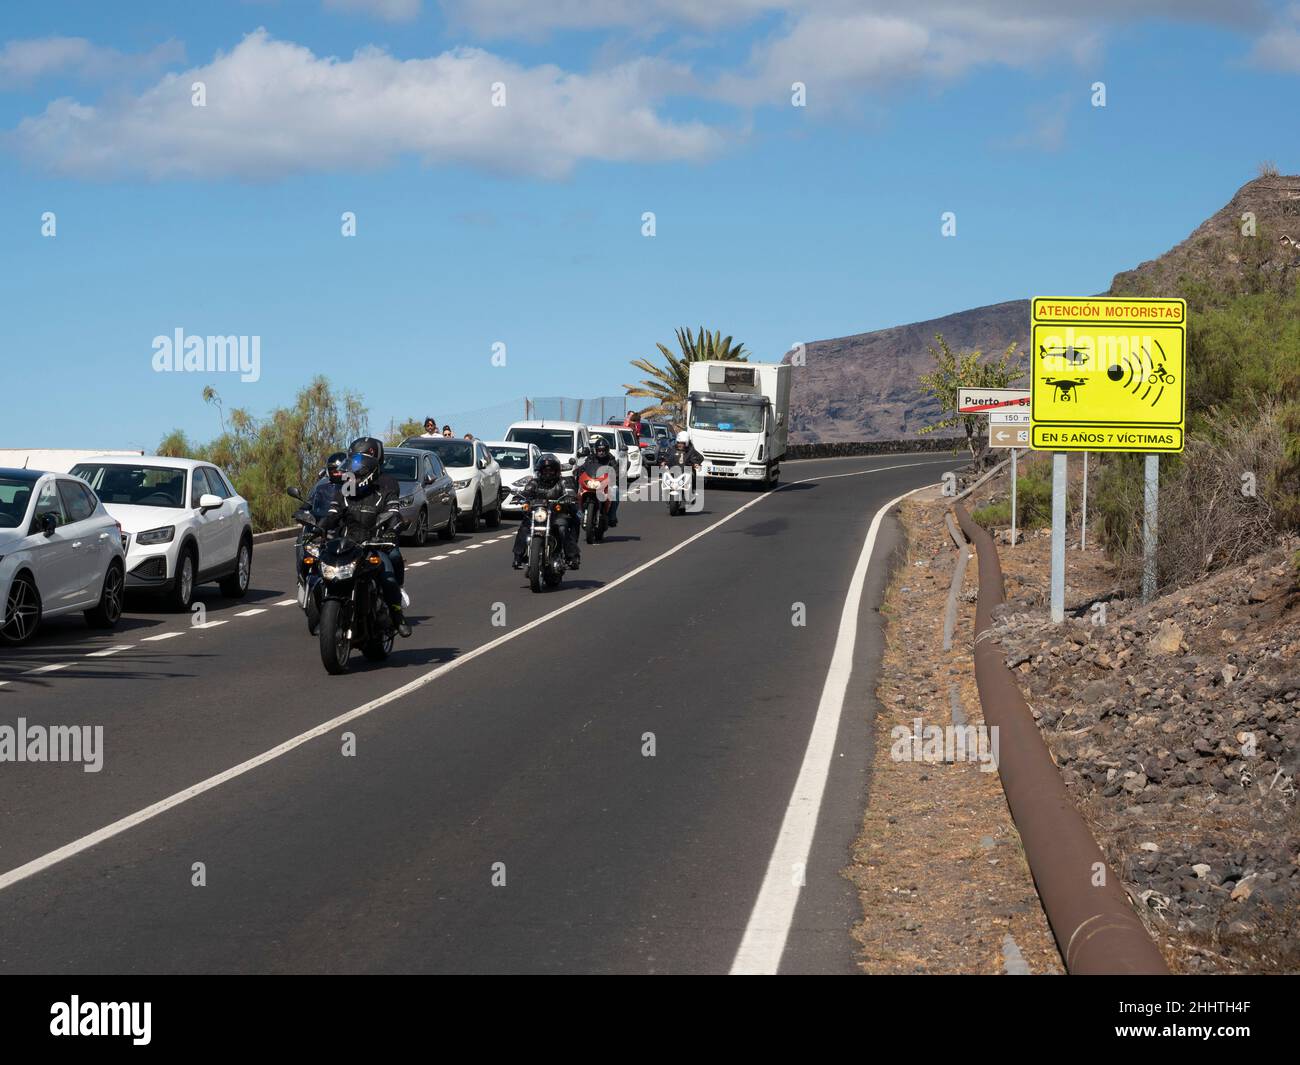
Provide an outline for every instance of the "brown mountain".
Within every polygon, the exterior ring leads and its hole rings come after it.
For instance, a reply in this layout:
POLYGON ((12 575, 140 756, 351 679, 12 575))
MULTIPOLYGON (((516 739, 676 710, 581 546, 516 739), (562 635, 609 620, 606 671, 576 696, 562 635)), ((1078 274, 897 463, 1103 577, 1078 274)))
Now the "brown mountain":
MULTIPOLYGON (((1023 299, 965 310, 932 320, 807 344, 805 365, 794 369, 791 399, 791 441, 800 443, 907 438, 938 417, 937 403, 919 392, 918 377, 932 366, 927 349, 938 332, 957 350, 979 349, 998 356, 1012 341, 1027 349, 1030 301, 1023 299)), ((1243 186, 1226 206, 1202 224, 1188 238, 1159 257, 1116 275, 1108 295, 1187 295, 1191 285, 1208 284, 1221 291, 1292 285, 1300 278, 1300 176, 1267 175, 1243 186), (1254 234, 1243 233, 1248 213, 1254 217, 1254 234)))

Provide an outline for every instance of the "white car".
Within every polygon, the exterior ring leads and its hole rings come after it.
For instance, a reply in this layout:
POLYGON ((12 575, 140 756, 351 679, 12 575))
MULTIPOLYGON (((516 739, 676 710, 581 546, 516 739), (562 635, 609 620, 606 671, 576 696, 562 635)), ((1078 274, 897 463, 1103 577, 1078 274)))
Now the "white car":
POLYGON ((597 438, 603 438, 609 445, 611 450, 616 456, 620 472, 628 484, 638 479, 642 472, 642 457, 633 432, 629 429, 612 425, 597 426, 588 426, 590 438, 593 444, 597 438))
POLYGON ((0 469, 0 626, 0 643, 19 644, 31 639, 42 619, 82 610, 90 626, 112 629, 121 617, 125 571, 122 530, 87 485, 69 476, 25 469, 0 469))
POLYGON ((566 474, 577 465, 579 452, 591 446, 587 426, 579 422, 543 420, 529 420, 514 422, 505 433, 506 442, 535 444, 542 454, 552 453, 560 462, 566 474))
POLYGON ((191 459, 151 456, 102 456, 78 462, 70 471, 90 484, 111 516, 121 524, 126 545, 126 589, 163 593, 175 609, 189 611, 197 584, 218 580, 223 596, 243 598, 251 577, 253 539, 248 502, 233 490, 223 472, 210 463, 191 459))
POLYGON ((434 437, 418 436, 409 438, 401 443, 401 448, 429 450, 437 455, 454 484, 462 529, 475 533, 484 522, 490 527, 499 526, 501 518, 501 469, 482 441, 451 437, 434 437))
POLYGON ((524 444, 505 441, 489 441, 484 444, 498 464, 501 472, 501 503, 503 514, 523 514, 522 503, 513 493, 513 489, 535 475, 542 451, 534 444, 524 444))

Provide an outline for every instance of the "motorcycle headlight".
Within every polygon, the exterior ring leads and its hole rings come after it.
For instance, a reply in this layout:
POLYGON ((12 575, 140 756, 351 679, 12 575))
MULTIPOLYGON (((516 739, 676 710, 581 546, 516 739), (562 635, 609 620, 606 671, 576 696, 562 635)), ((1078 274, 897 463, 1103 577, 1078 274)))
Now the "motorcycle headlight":
POLYGON ((532 512, 535 525, 536 524, 546 524, 549 519, 549 513, 544 509, 534 509, 532 512))
POLYGON ((316 558, 319 554, 319 546, 314 544, 304 544, 304 552, 306 556, 316 558))
POLYGON ((151 545, 168 543, 174 538, 175 526, 165 526, 141 532, 136 535, 136 543, 142 545, 151 545))
POLYGON ((328 580, 341 579, 345 579, 353 576, 356 564, 355 562, 335 566, 327 564, 322 564, 321 571, 323 577, 328 580))

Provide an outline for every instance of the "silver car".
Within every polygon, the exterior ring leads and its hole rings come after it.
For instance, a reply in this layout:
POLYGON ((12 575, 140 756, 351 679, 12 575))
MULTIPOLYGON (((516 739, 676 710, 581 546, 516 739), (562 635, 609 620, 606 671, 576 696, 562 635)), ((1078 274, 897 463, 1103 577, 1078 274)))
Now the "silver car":
POLYGON ((32 638, 43 619, 82 610, 91 627, 114 629, 122 613, 125 566, 121 527, 107 512, 93 491, 82 481, 71 476, 24 469, 0 469, 0 643, 21 644, 32 638))
POLYGON ((398 480, 400 496, 399 502, 408 540, 416 546, 425 546, 432 528, 442 540, 454 539, 459 514, 455 489, 451 478, 435 453, 421 449, 394 447, 385 449, 384 471, 398 480))

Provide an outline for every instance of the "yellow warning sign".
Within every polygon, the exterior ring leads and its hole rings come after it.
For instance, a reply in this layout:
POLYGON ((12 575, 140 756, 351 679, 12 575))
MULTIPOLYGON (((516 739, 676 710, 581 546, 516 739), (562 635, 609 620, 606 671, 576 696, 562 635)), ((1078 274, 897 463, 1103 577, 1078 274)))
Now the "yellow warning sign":
POLYGON ((1180 298, 1036 298, 1032 300, 1031 337, 1031 446, 1038 450, 1081 451, 1181 452, 1183 448, 1186 375, 1185 361, 1186 303, 1180 298))

